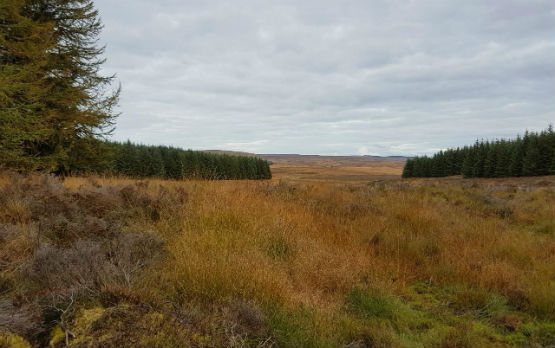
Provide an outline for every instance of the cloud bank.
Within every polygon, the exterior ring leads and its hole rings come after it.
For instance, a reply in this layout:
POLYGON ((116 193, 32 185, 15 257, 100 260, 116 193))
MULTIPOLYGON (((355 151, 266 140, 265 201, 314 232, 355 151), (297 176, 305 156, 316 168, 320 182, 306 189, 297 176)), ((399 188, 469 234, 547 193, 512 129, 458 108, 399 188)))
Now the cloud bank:
POLYGON ((406 155, 431 153, 439 149, 473 143, 476 138, 511 137, 527 129, 542 129, 552 122, 555 110, 555 4, 551 1, 363 1, 270 1, 96 0, 105 27, 101 39, 107 45, 105 73, 116 73, 123 86, 121 104, 115 139, 154 144, 164 144, 196 149, 222 149, 269 153, 406 155))

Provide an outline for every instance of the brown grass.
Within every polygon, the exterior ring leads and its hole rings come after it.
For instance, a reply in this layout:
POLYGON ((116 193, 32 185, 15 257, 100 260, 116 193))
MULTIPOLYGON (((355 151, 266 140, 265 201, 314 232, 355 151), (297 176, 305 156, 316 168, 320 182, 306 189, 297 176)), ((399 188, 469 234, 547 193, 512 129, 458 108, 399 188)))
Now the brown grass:
MULTIPOLYGON (((122 178, 66 178, 62 186, 69 191, 49 200, 67 195, 97 218, 108 220, 108 227, 96 229, 105 237, 126 240, 136 232, 154 234, 164 242, 150 248, 164 248, 163 258, 155 263, 143 249, 139 261, 126 254, 118 256, 122 261, 102 261, 112 278, 94 275, 106 283, 97 289, 104 297, 119 298, 114 308, 101 301, 106 319, 126 310, 125 303, 133 303, 128 312, 129 318, 142 317, 145 312, 169 316, 174 326, 163 325, 170 345, 193 345, 364 346, 510 346, 551 344, 549 330, 555 326, 555 201, 552 177, 487 180, 464 180, 459 178, 367 181, 303 180, 285 175, 269 182, 235 181, 189 181, 133 180, 122 178), (129 267, 140 261, 142 266, 132 282, 123 282, 113 267, 129 267), (185 323, 180 312, 202 317, 198 325, 185 323), (181 324, 190 334, 173 332, 181 324), (148 303, 152 310, 137 307, 137 303, 148 303)), ((27 200, 24 196, 2 200, 1 224, 25 228, 37 218, 30 205, 12 203, 13 199, 27 200)), ((17 259, 5 249, 25 242, 24 237, 7 238, 0 247, 3 262, 16 265, 51 255, 53 247, 41 253, 31 251, 17 259)), ((71 234, 76 241, 93 238, 88 231, 75 228, 71 234)), ((51 277, 44 284, 60 284, 68 289, 75 285, 70 280, 51 277)), ((103 260, 97 241, 94 247, 74 244, 103 260)), ((79 313, 65 319, 69 326, 79 324, 79 313)), ((94 325, 84 330, 94 343, 94 325)), ((117 345, 139 344, 136 340, 121 341, 117 345)), ((74 254, 61 251, 57 253, 71 260, 74 254)), ((17 277, 18 267, 13 266, 9 277, 17 277)), ((104 324, 101 335, 111 335, 104 324)), ((60 243, 55 248, 68 248, 60 243)))
POLYGON ((319 183, 357 183, 380 180, 387 180, 399 178, 402 172, 405 161, 404 159, 385 159, 357 156, 313 156, 291 155, 264 155, 263 157, 273 162, 271 167, 274 180, 280 180, 285 179, 290 182, 319 183))

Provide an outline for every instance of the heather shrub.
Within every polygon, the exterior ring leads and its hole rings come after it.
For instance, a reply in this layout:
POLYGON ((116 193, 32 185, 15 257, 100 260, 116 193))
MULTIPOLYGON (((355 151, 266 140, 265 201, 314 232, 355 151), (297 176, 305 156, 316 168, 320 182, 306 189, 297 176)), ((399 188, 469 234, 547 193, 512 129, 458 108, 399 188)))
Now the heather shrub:
POLYGON ((269 323, 267 317, 260 307, 256 305, 253 301, 236 300, 231 301, 227 306, 226 311, 226 316, 229 322, 229 328, 233 329, 234 333, 238 334, 247 338, 255 339, 267 336, 269 333, 269 323))
POLYGON ((40 332, 42 323, 37 313, 39 309, 35 305, 29 304, 19 303, 3 296, 0 299, 0 334, 3 332, 18 335, 24 337, 35 337, 39 331, 40 332))
POLYGON ((118 284, 130 286, 137 274, 151 263, 155 257, 161 253, 163 246, 163 240, 149 233, 127 233, 120 236, 114 240, 110 240, 103 243, 91 240, 79 240, 69 247, 59 247, 51 245, 43 245, 38 249, 27 270, 27 275, 29 279, 42 288, 54 293, 69 294, 96 294, 103 288, 109 285, 118 284))
MULTIPOLYGON (((0 269, 0 330, 21 335, 36 343, 48 341, 51 329, 58 323, 67 322, 81 304, 96 298, 108 304, 109 293, 120 293, 120 298, 133 299, 134 293, 131 289, 143 270, 164 255, 164 241, 161 236, 151 232, 143 232, 147 228, 139 226, 132 219, 137 213, 128 214, 131 210, 142 211, 149 209, 153 200, 145 193, 133 188, 104 187, 97 181, 73 190, 66 187, 60 179, 49 175, 24 177, 13 174, 9 184, 0 188, 0 269)), ((178 199, 174 194, 166 193, 159 200, 168 206, 178 199)), ((143 184, 136 187, 146 189, 143 184)))

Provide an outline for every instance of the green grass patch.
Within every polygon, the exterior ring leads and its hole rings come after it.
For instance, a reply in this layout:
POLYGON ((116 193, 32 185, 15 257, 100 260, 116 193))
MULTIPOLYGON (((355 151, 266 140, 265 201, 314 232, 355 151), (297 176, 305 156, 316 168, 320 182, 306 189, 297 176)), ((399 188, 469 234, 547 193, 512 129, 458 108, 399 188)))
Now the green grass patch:
POLYGON ((344 346, 346 343, 341 330, 338 330, 340 323, 332 318, 327 317, 318 313, 315 309, 304 306, 298 309, 294 309, 275 304, 266 308, 266 314, 269 320, 269 324, 277 347, 333 347, 344 346))
POLYGON ((354 289, 348 294, 347 301, 348 309, 363 318, 368 319, 373 319, 373 318, 389 320, 393 320, 401 306, 400 301, 390 296, 374 291, 370 292, 360 289, 354 289))
POLYGON ((287 241, 282 237, 275 237, 270 239, 267 243, 266 248, 266 252, 269 257, 275 260, 282 261, 286 259, 290 253, 291 249, 287 241))

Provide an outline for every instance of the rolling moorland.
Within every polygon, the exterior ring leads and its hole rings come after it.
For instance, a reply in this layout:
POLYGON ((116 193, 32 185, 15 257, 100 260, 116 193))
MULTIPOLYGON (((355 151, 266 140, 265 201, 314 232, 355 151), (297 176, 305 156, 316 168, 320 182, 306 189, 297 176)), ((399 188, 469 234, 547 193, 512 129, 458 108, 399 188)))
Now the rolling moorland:
POLYGON ((61 347, 555 347, 555 199, 553 188, 555 168, 553 127, 539 134, 528 133, 520 140, 487 142, 413 159, 284 155, 236 156, 224 151, 202 152, 163 146, 111 142, 121 89, 114 75, 103 76, 105 47, 99 44, 103 24, 92 0, 1 0, 0 13, 0 348, 61 347))
POLYGON ((109 177, 68 177, 63 180, 51 176, 2 173, 0 187, 0 322, 2 347, 46 346, 57 347, 166 347, 170 346, 303 347, 543 347, 555 344, 555 242, 555 202, 552 177, 488 179, 434 178, 399 179, 404 162, 397 160, 357 158, 349 165, 347 158, 291 156, 287 159, 272 157, 273 180, 260 181, 143 180, 109 177))

